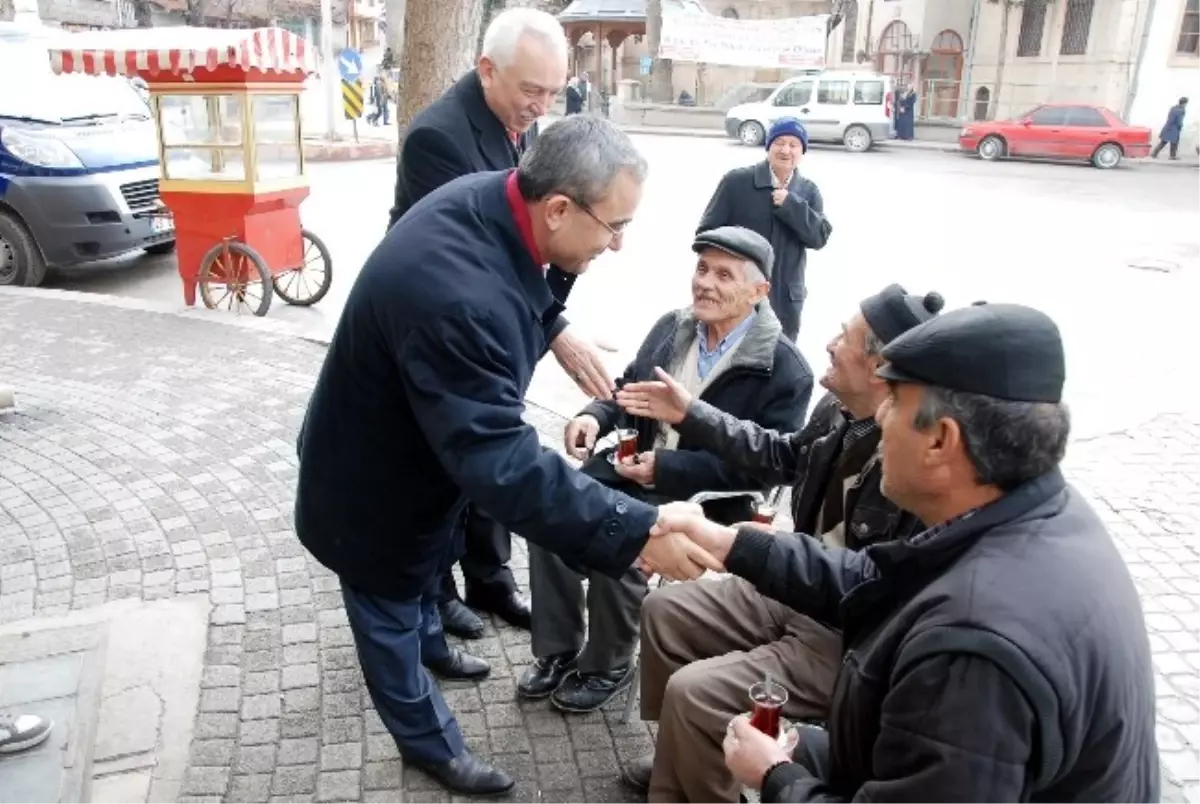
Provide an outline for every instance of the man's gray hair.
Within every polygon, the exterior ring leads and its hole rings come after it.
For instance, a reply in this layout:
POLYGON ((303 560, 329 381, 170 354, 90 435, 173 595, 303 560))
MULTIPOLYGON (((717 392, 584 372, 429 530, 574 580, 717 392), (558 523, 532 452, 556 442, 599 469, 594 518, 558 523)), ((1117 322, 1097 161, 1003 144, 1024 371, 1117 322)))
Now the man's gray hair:
POLYGON ((512 63, 519 41, 525 36, 531 36, 566 59, 569 47, 563 27, 553 15, 537 9, 527 8, 513 8, 502 11, 490 23, 485 33, 482 48, 482 55, 488 58, 500 68, 506 67, 512 63))
POLYGON ((881 354, 886 345, 881 338, 879 338, 871 328, 867 325, 864 339, 865 353, 867 357, 877 356, 881 354))
POLYGON ((949 418, 957 423, 962 434, 964 445, 980 484, 996 486, 1004 491, 1009 491, 1056 468, 1064 457, 1070 430, 1070 412, 1064 403, 1026 402, 1003 400, 977 394, 954 391, 934 386, 925 386, 923 398, 914 419, 914 427, 925 431, 940 419, 949 418))
POLYGON ((629 137, 614 124, 605 119, 589 115, 573 115, 554 123, 542 131, 520 160, 518 184, 522 197, 528 201, 537 201, 554 194, 562 194, 581 205, 589 207, 604 198, 619 173, 626 170, 640 185, 645 179, 648 168, 645 158, 637 151, 629 137))

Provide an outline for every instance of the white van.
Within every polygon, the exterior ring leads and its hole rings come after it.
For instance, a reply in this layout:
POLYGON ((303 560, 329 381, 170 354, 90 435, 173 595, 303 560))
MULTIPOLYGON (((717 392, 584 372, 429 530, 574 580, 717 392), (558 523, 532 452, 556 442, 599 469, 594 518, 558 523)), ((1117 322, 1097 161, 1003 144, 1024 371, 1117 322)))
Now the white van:
POLYGON ((872 72, 822 70, 791 78, 779 86, 765 101, 738 105, 728 111, 725 122, 727 134, 749 146, 761 146, 772 123, 782 117, 796 117, 804 123, 812 142, 839 142, 852 152, 867 152, 874 143, 894 137, 894 86, 892 77, 872 72))

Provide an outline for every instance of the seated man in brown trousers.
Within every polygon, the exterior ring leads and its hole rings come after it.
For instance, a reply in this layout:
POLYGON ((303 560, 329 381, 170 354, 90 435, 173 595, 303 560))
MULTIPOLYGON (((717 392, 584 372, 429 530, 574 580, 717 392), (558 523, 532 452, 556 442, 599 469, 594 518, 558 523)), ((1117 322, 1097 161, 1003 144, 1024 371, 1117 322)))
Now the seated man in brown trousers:
MULTIPOLYGON (((642 610, 641 667, 642 718, 660 721, 655 755, 632 763, 625 771, 626 782, 649 794, 649 801, 737 802, 740 789, 723 762, 722 742, 729 719, 750 709, 749 687, 769 672, 789 692, 783 715, 793 721, 824 719, 841 659, 841 634, 759 594, 750 583, 731 577, 720 580, 670 585, 647 597, 642 610)), ((831 365, 819 382, 829 390, 802 431, 790 434, 775 433, 715 410, 660 373, 660 382, 629 385, 617 397, 627 412, 668 422, 684 436, 767 483, 791 483, 794 531, 821 535, 826 543, 858 549, 880 539, 900 538, 920 530, 921 523, 882 496, 877 448, 880 436, 873 414, 888 393, 886 382, 875 375, 884 344, 937 314, 943 303, 938 293, 912 297, 896 284, 867 299, 827 347, 831 365)))

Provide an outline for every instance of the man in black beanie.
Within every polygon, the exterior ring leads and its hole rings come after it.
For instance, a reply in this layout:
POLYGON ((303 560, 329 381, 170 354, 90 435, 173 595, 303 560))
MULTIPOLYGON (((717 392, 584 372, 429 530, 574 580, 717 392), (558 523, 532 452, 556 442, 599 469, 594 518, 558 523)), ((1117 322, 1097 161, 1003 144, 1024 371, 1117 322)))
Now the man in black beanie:
MULTIPOLYGON (((763 596, 739 578, 666 587, 650 593, 642 610, 641 686, 643 718, 660 721, 655 756, 631 764, 624 775, 632 786, 649 789, 650 801, 737 801, 739 787, 721 761, 720 742, 729 719, 747 708, 747 687, 769 672, 786 687, 790 696, 783 714, 792 719, 822 717, 827 708, 840 655, 840 634, 763 596)), ((782 434, 733 417, 696 398, 664 372, 658 382, 626 385, 617 399, 630 413, 664 421, 709 451, 766 484, 792 485, 792 515, 797 531, 820 535, 827 544, 858 549, 880 540, 903 537, 918 530, 921 523, 882 496, 876 449, 880 439, 873 413, 887 396, 887 382, 876 376, 884 346, 904 332, 934 317, 944 304, 938 293, 915 297, 895 283, 866 299, 827 346, 830 365, 820 382, 828 391, 801 432, 782 434)))

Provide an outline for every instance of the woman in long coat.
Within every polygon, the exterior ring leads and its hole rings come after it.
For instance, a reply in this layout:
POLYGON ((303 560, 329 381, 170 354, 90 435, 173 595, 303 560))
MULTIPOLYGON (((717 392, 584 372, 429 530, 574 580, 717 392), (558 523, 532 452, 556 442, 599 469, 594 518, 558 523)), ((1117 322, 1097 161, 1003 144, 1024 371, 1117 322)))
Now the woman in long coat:
POLYGON ((1188 101, 1188 97, 1182 97, 1176 106, 1172 107, 1169 112, 1167 120, 1160 132, 1159 142, 1152 153, 1152 158, 1156 158, 1165 146, 1169 146, 1169 159, 1178 159, 1177 153, 1188 101))
POLYGON ((917 102, 917 95, 911 87, 905 87, 899 91, 899 100, 897 106, 896 121, 895 125, 897 138, 903 140, 913 140, 915 135, 915 109, 917 102))

